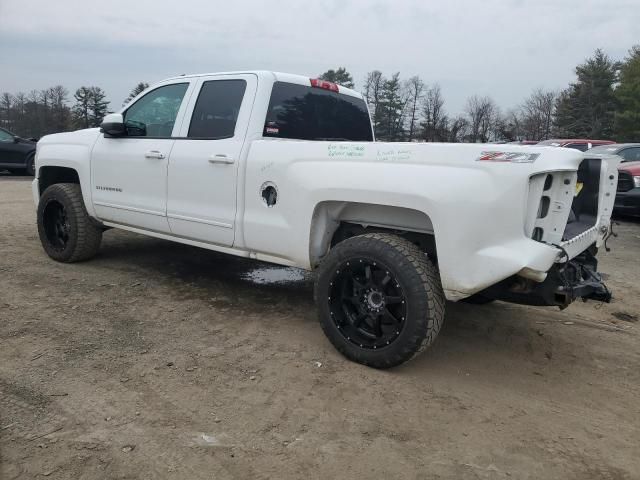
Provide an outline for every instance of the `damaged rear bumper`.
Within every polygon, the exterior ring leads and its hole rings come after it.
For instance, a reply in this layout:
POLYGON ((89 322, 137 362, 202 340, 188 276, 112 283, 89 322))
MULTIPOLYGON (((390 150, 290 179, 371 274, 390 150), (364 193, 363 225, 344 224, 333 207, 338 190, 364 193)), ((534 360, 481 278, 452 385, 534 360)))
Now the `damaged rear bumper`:
POLYGON ((609 303, 612 297, 611 293, 604 283, 602 277, 597 271, 597 248, 593 245, 579 255, 564 262, 555 263, 549 271, 544 281, 538 282, 515 275, 481 292, 481 296, 499 300, 521 304, 541 306, 557 306, 564 309, 575 300, 579 298, 586 300, 591 299, 609 303))

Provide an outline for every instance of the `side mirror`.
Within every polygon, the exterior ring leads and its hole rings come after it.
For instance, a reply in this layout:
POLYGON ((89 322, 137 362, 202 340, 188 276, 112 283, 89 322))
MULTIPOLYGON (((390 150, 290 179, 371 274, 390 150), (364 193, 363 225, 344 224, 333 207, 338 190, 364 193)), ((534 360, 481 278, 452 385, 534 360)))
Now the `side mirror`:
POLYGON ((20 137, 16 136, 13 136, 13 143, 19 143, 20 141, 20 137))
POLYGON ((122 114, 113 113, 115 114, 109 114, 105 116, 100 127, 100 131, 107 136, 118 137, 126 135, 126 128, 124 124, 124 120, 122 114))

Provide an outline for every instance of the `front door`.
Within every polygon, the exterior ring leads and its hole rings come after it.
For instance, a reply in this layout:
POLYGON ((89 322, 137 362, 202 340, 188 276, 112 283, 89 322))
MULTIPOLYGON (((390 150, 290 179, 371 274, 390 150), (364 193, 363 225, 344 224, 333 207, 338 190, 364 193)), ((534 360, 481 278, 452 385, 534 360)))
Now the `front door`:
POLYGON ((172 135, 180 129, 179 120, 183 118, 188 98, 189 81, 163 85, 149 92, 132 104, 123 114, 127 135, 123 137, 100 136, 92 151, 92 196, 97 216, 102 220, 165 233, 170 231, 166 215, 167 189, 167 167, 175 141, 172 135))
POLYGON ((242 156, 245 137, 257 86, 257 76, 249 74, 243 75, 220 75, 200 78, 188 108, 180 137, 174 144, 168 167, 168 191, 167 216, 172 233, 183 237, 224 246, 231 246, 234 241, 238 171, 242 156))

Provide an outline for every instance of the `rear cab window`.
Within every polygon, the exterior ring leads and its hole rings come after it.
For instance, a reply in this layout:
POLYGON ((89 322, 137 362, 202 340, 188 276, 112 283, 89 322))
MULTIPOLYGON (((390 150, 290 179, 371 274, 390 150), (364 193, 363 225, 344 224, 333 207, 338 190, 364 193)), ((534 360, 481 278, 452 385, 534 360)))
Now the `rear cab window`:
POLYGON ((292 83, 278 81, 274 83, 266 117, 263 133, 264 137, 306 140, 357 141, 373 141, 372 129, 366 104, 362 98, 336 92, 330 90, 292 83))
POLYGON ((570 143, 566 145, 565 144, 565 148, 569 148, 577 150, 584 152, 588 149, 588 144, 584 143, 570 143))

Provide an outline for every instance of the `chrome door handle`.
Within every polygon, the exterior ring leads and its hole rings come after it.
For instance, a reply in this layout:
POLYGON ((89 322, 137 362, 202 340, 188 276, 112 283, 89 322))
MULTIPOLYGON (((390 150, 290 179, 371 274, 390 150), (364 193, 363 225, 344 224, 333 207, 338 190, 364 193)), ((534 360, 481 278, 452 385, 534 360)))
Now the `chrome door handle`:
POLYGON ((216 155, 211 155, 209 159, 209 162, 215 164, 233 164, 235 161, 233 157, 228 156, 225 154, 214 154, 216 155))
POLYGON ((145 153, 145 158, 162 159, 166 158, 165 157, 165 155, 161 152, 156 150, 152 150, 145 153))

